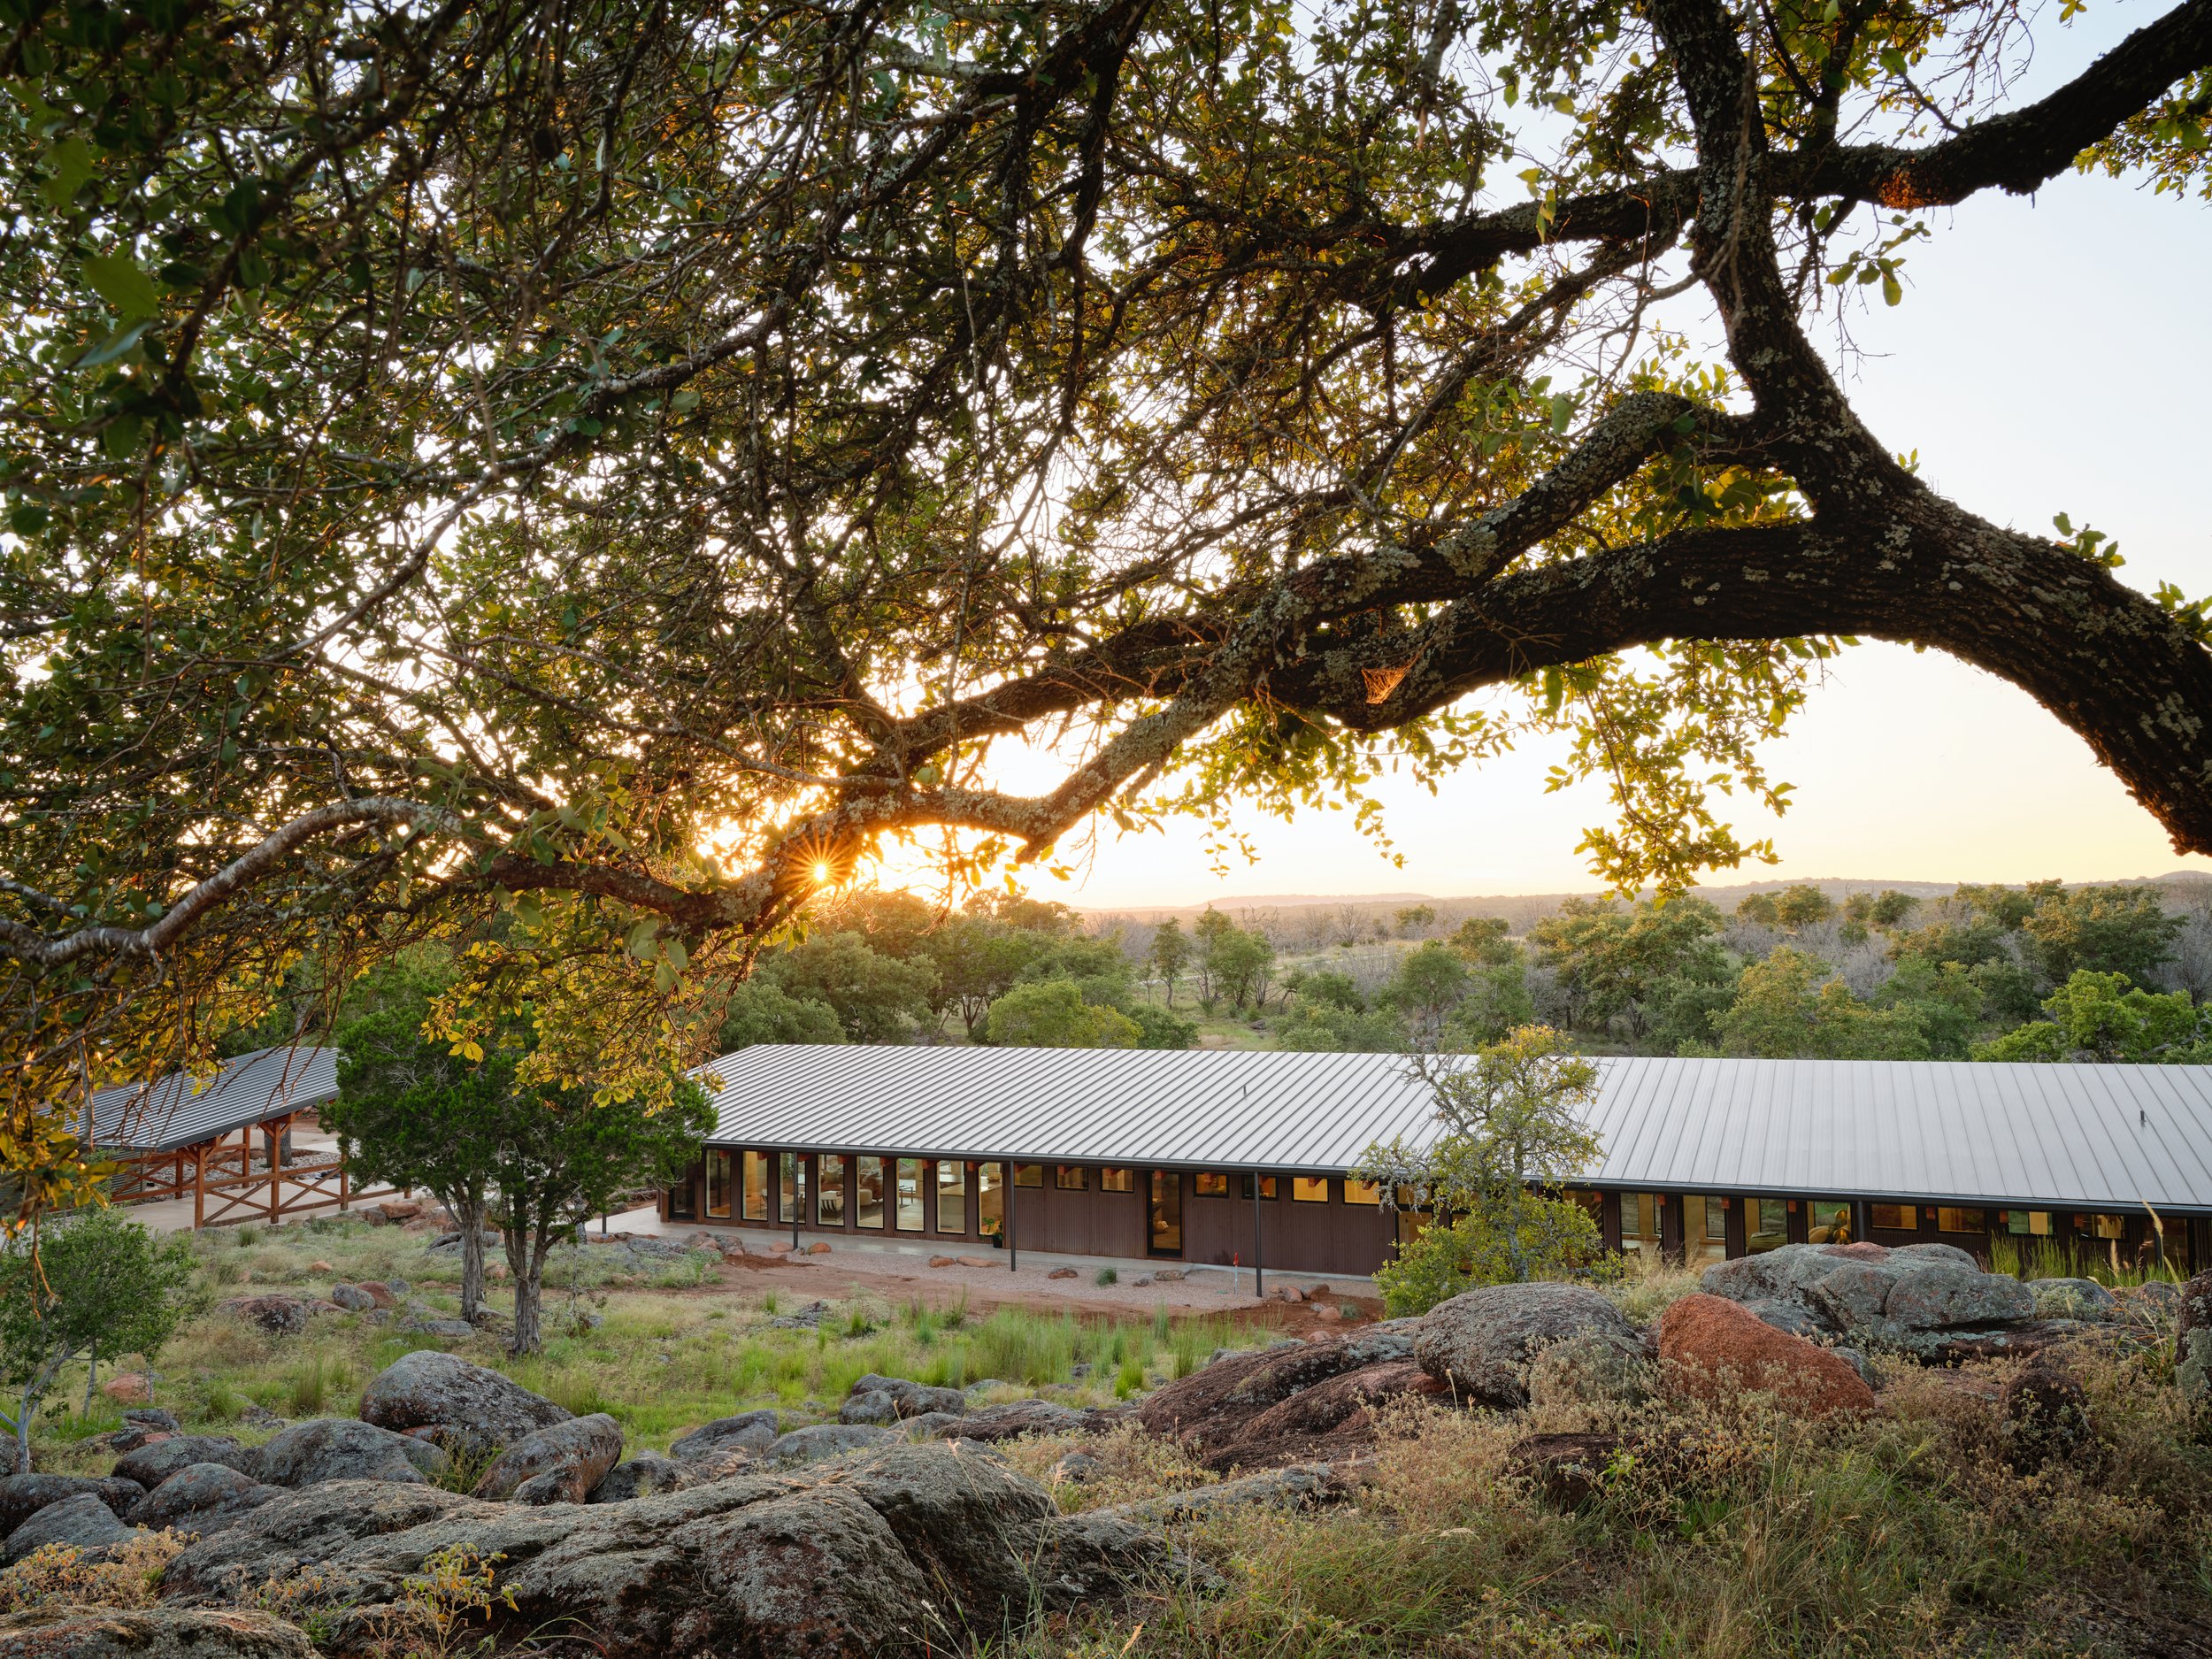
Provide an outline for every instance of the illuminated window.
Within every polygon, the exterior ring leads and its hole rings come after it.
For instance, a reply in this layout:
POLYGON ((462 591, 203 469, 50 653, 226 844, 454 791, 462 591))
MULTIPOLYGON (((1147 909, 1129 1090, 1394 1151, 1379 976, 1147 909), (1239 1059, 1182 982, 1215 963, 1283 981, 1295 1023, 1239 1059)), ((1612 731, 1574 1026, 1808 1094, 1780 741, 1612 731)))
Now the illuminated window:
POLYGON ((1056 1165, 1055 1185, 1059 1190, 1080 1192, 1087 1190, 1087 1171, 1083 1165, 1056 1165))
POLYGON ((1626 1193, 1620 1196, 1621 1226, 1621 1247, 1624 1252, 1645 1251, 1656 1252, 1661 1248, 1663 1202, 1658 1194, 1626 1193))
POLYGON ((1329 1181, 1325 1178, 1294 1177, 1291 1184, 1294 1202, 1326 1203, 1329 1197, 1329 1181))
POLYGON ((742 1201, 744 1219, 764 1222, 769 1218, 769 1161, 766 1154, 748 1151, 742 1154, 742 1201))
POLYGON ((937 1231, 941 1233, 964 1233, 966 1230, 966 1187, 967 1164, 956 1160, 941 1160, 936 1166, 936 1197, 937 1231))
POLYGON ((836 1155, 821 1155, 818 1160, 817 1225, 824 1227, 842 1228, 845 1222, 845 1157, 836 1155))
POLYGON ((1747 1248, 1750 1254, 1761 1254, 1779 1248, 1787 1242, 1787 1200, 1761 1198, 1746 1201, 1747 1248))
POLYGON ((1726 1210, 1724 1200, 1717 1196, 1693 1195, 1682 1198, 1685 1234, 1685 1254, 1689 1266, 1724 1260, 1726 1255, 1726 1210))
POLYGON ((1808 1240, 1813 1243, 1847 1243, 1855 1241, 1856 1238, 1852 1200, 1839 1197, 1814 1197, 1808 1200, 1809 1210, 1808 1240))
POLYGON ((1100 1171, 1099 1189, 1102 1192, 1134 1194, 1133 1171, 1127 1168, 1106 1168, 1100 1171))
POLYGON ((1228 1178, 1225 1173, 1216 1171, 1199 1171, 1195 1177, 1195 1194, 1199 1196, 1226 1196, 1228 1192, 1228 1178))
POLYGON ((884 1225, 885 1159, 879 1156, 862 1156, 856 1159, 856 1221, 860 1228, 880 1231, 884 1225))
POLYGON ((780 1156, 780 1203, 779 1218, 787 1224, 803 1218, 806 1206, 806 1166, 801 1155, 785 1153, 780 1156))
POLYGON ((1346 1203, 1370 1206, 1379 1206, 1381 1200, 1380 1187, 1375 1182, 1359 1180, 1347 1177, 1343 1183, 1343 1199, 1346 1203))
MULTIPOLYGON (((1279 1196, 1278 1178, 1271 1174, 1257 1178, 1260 1184, 1260 1197, 1268 1200, 1274 1200, 1279 1196)), ((1253 1185, 1255 1178, 1248 1174, 1243 1177, 1241 1182, 1241 1196, 1247 1202, 1254 1199, 1253 1185)))
POLYGON ((2116 1214, 2097 1214, 2093 1217, 2093 1236, 2099 1240, 2124 1240, 2125 1235, 2126 1217, 2116 1214))
POLYGON ((1016 1166, 1014 1186, 1024 1187, 1041 1187, 1043 1184, 1043 1166, 1040 1164, 1020 1164, 1016 1166))
POLYGON ((731 1214, 731 1176, 732 1153, 721 1150, 709 1150, 706 1156, 706 1214, 710 1218, 728 1218, 731 1214))
POLYGON ((925 1172, 923 1160, 901 1158, 895 1161, 895 1225, 898 1231, 918 1233, 926 1231, 924 1183, 925 1172))
POLYGON ((2010 1234, 2017 1236, 2049 1236, 2052 1225, 2051 1211, 2013 1210, 2006 1213, 2006 1227, 2010 1234))
POLYGON ((1006 1167, 1003 1163, 993 1162, 980 1164, 979 1171, 979 1236, 1002 1243, 1004 1233, 1005 1189, 1006 1167))
POLYGON ((1945 1233, 1978 1233, 1986 1231, 1985 1211, 1979 1209, 1941 1207, 1937 1211, 1939 1230, 1945 1233))
POLYGON ((1917 1225, 1917 1210, 1916 1206, 1876 1204, 1870 1207, 1871 1225, 1875 1227, 1893 1230, 1915 1231, 1917 1225))

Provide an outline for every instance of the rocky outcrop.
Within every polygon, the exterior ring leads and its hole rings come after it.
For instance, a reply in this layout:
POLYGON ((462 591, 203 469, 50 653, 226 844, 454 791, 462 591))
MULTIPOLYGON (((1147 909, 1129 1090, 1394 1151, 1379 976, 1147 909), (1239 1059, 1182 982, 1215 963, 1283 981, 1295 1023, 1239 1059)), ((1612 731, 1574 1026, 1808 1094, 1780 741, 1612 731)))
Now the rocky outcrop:
POLYGON ((587 1502, 593 1503, 623 1502, 652 1494, 675 1491, 690 1482, 691 1465, 648 1450, 616 1464, 588 1495, 587 1502))
POLYGON ((1534 1406, 1587 1406, 1609 1403, 1640 1404, 1650 1395, 1655 1366, 1642 1343, 1624 1344, 1617 1335, 1594 1334, 1568 1340, 1540 1349, 1530 1363, 1527 1382, 1531 1402, 1534 1406))
POLYGON ((271 1335, 296 1335, 303 1333, 314 1310, 311 1304, 295 1297, 273 1294, 229 1299, 217 1303, 216 1311, 227 1313, 255 1325, 271 1335))
POLYGON ((406 1355, 369 1382, 358 1412, 364 1422, 402 1433, 422 1429, 479 1453, 513 1445, 536 1431, 569 1419, 571 1413, 498 1373, 436 1350, 421 1350, 406 1355))
POLYGON ((119 1518, 145 1495, 145 1486, 130 1479, 36 1473, 0 1478, 0 1539, 4 1539, 36 1512, 65 1500, 87 1494, 96 1496, 119 1518))
POLYGON ((1462 1401, 1502 1409, 1517 1409, 1529 1403, 1529 1371, 1537 1354, 1554 1345, 1574 1340, 1613 1346, 1626 1358, 1644 1356, 1643 1337, 1612 1302, 1586 1286, 1559 1283, 1491 1285, 1469 1291, 1439 1304, 1422 1318, 1413 1343, 1414 1357, 1462 1401))
POLYGON ((987 1444, 1029 1435, 1055 1435, 1081 1432, 1090 1425, 1091 1414, 1048 1400, 1030 1399, 977 1409, 960 1417, 960 1437, 987 1444))
POLYGON ((12 1564, 47 1544, 67 1544, 87 1551, 102 1550, 133 1537, 134 1529, 121 1523, 100 1495, 87 1491, 41 1508, 12 1531, 0 1551, 0 1562, 12 1564))
POLYGON ((2027 1286, 2032 1297, 2036 1317, 2046 1319, 2103 1320, 2119 1317, 2122 1312, 2121 1303, 2109 1289, 2093 1280, 2081 1278, 2053 1278, 2029 1281, 2027 1286))
POLYGON ((1217 1513, 1225 1509, 1258 1505, 1290 1508, 1315 1508, 1347 1501, 1355 1495, 1362 1480, 1358 1471, 1340 1463, 1310 1463, 1266 1470, 1215 1484, 1091 1511, 1092 1516, 1156 1526, 1217 1513))
POLYGON ((364 1422, 326 1417, 293 1425, 277 1434, 253 1455, 248 1471, 267 1485, 294 1489, 335 1479, 364 1479, 419 1484, 443 1471, 449 1461, 437 1446, 364 1422))
POLYGON ((192 1464, 173 1475, 153 1492, 142 1497, 123 1517, 135 1525, 156 1530, 170 1527, 205 1534, 230 1524, 237 1516, 280 1495, 283 1487, 261 1483, 235 1470, 216 1463, 192 1464))
POLYGON ((1293 1394, 1247 1420, 1234 1438, 1214 1445, 1201 1459, 1205 1467, 1218 1471, 1267 1468, 1356 1457, 1374 1444, 1378 1410, 1390 1402, 1408 1398, 1448 1400, 1448 1388, 1411 1359, 1386 1361, 1340 1373, 1293 1394))
POLYGON ((534 1509, 488 1502, 432 1488, 341 1482, 287 1495, 183 1552, 164 1578, 168 1597, 196 1605, 314 1563, 327 1591, 331 1659, 365 1654, 409 1576, 436 1550, 460 1542, 498 1562, 498 1583, 515 1605, 495 1605, 489 1633, 503 1641, 555 1627, 587 1631, 604 1659, 657 1659, 695 1652, 837 1659, 964 1647, 963 1626, 995 1635, 1041 1603, 1056 1607, 1118 1592, 1130 1573, 1176 1571, 1179 1563, 1161 1540, 1084 1517, 1064 1523, 1046 1491, 979 1448, 897 1444, 854 1460, 780 1475, 749 1474, 619 1503, 534 1509))
POLYGON ((1770 1393, 1800 1416, 1813 1417, 1872 1410, 1876 1397, 1850 1362, 1766 1323, 1742 1304, 1709 1294, 1693 1294, 1671 1304, 1658 1323, 1657 1336, 1663 1378, 1668 1386, 1700 1398, 1720 1399, 1740 1388, 1770 1393))
POLYGON ((779 1412, 763 1409, 716 1419, 672 1442, 669 1455, 684 1462, 719 1462, 739 1453, 756 1455, 765 1452, 780 1433, 779 1412))
POLYGON ((777 1439, 764 1455, 768 1461, 780 1464, 810 1463, 879 1447, 897 1438, 891 1430, 879 1425, 833 1424, 822 1424, 799 1428, 777 1439))
POLYGON ((526 1484, 534 1487, 524 1502, 580 1503, 620 1460, 625 1439, 620 1425, 608 1414, 595 1413, 543 1428, 510 1446, 485 1471, 473 1489, 476 1497, 495 1500, 515 1496, 526 1484))
POLYGON ((1254 1420, 1281 1402, 1337 1376, 1409 1358, 1414 1344, 1409 1333, 1376 1329, 1350 1338, 1333 1337, 1309 1342, 1286 1341, 1271 1347, 1229 1353, 1194 1373, 1156 1390, 1140 1403, 1134 1415, 1149 1432, 1186 1440, 1203 1455, 1224 1448, 1247 1436, 1254 1420))
POLYGON ((1966 1356, 1974 1339, 2004 1335, 2029 1325, 2038 1314, 2033 1293, 2016 1279, 1984 1271, 1970 1255, 1951 1246, 1925 1244, 1888 1248, 1870 1243, 1846 1246, 1793 1245, 1708 1267, 1701 1281, 1706 1293, 1746 1304, 1781 1302, 1800 1310, 1822 1334, 1843 1338, 1856 1346, 1889 1348, 1928 1360, 1951 1360, 1966 1356))
POLYGON ((854 1383, 838 1417, 841 1423, 885 1425, 931 1413, 956 1415, 965 1413, 968 1404, 965 1395, 956 1388, 925 1386, 904 1379, 869 1372, 854 1383))
POLYGON ((2212 1270, 2196 1275, 2183 1287, 2177 1318, 2175 1376, 2184 1399, 2193 1414, 2212 1425, 2212 1270))
POLYGON ((257 1453, 229 1436, 180 1435, 155 1439, 123 1455, 113 1467, 111 1474, 136 1483, 150 1492, 178 1471, 196 1463, 217 1463, 252 1475, 256 1473, 257 1453))
POLYGON ((317 1659, 309 1637, 296 1626, 265 1613, 235 1609, 157 1608, 142 1609, 53 1609, 0 1618, 0 1659, 317 1659))
POLYGON ((1600 1493, 1609 1465, 1621 1448, 1618 1436, 1600 1432, 1532 1434, 1519 1441, 1507 1453, 1506 1472, 1524 1481, 1559 1509, 1578 1509, 1600 1493))

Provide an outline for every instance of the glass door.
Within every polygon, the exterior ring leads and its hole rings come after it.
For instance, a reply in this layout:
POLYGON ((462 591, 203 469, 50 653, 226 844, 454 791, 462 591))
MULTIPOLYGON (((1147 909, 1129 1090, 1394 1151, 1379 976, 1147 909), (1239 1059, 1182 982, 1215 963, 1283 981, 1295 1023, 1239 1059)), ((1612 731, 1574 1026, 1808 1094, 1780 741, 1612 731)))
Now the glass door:
POLYGON ((1155 1171, 1149 1173, 1148 1201, 1148 1252, 1155 1256, 1180 1256, 1183 1246, 1180 1210, 1180 1172, 1155 1171))

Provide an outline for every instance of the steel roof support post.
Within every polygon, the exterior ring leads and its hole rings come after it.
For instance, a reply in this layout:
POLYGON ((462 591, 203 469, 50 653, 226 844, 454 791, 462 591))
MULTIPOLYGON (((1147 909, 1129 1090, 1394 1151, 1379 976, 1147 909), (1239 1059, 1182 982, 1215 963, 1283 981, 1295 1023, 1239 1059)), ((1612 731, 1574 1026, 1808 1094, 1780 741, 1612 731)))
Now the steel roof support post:
POLYGON ((1006 1206, 1005 1228, 1010 1274, 1018 1271, 1018 1262, 1016 1230, 1017 1196, 1018 1186, 1018 1165, 1010 1159, 1004 1165, 1006 1175, 1006 1206))

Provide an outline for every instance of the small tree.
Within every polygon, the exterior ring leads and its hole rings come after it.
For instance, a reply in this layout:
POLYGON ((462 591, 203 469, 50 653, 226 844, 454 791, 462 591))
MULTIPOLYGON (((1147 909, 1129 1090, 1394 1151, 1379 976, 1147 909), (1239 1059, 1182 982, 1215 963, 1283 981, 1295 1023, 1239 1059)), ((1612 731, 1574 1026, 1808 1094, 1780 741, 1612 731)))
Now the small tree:
POLYGON ((493 1220, 499 1229, 516 1291, 512 1353, 534 1353, 542 1348, 541 1308, 545 1261, 554 1243, 620 1197, 640 1187, 665 1186, 698 1156, 703 1135, 714 1125, 714 1111, 703 1089, 687 1079, 674 1083, 671 1100, 656 1110, 636 1101, 595 1103, 583 1092, 560 1095, 526 1087, 509 1092, 492 1148, 493 1220))
POLYGON ((1417 1056, 1414 1068, 1433 1091, 1441 1134, 1430 1148, 1410 1152, 1399 1142, 1371 1148, 1353 1175, 1380 1186, 1385 1203, 1432 1212, 1436 1220, 1376 1275, 1392 1314, 1417 1313, 1474 1285, 1522 1281, 1574 1270, 1594 1259, 1601 1240, 1588 1210, 1556 1192, 1597 1161, 1602 1148, 1583 1120, 1595 1093, 1597 1072, 1589 1061, 1568 1052, 1560 1035, 1548 1027, 1525 1026, 1471 1056, 1417 1056))
POLYGON ((365 980, 349 1004, 359 1011, 340 1026, 339 1096, 321 1112, 355 1178, 429 1191, 452 1216, 461 1233, 462 1316, 472 1319, 481 1307, 484 1285, 483 1238, 495 1140, 513 1091, 519 1049, 495 1048, 480 1062, 457 1056, 449 1041, 427 1037, 423 1030, 434 997, 451 981, 450 966, 442 959, 413 955, 388 963, 365 980))
POLYGON ((1176 985, 1190 959, 1192 947, 1177 918, 1169 917, 1156 928, 1147 958, 1165 986, 1167 1006, 1172 1009, 1176 985))
POLYGON ((102 1351, 114 1357, 134 1352, 150 1363, 188 1310, 185 1295, 194 1269, 189 1247, 181 1238, 163 1239, 104 1206, 50 1226, 37 1243, 27 1230, 0 1246, 0 1360, 14 1409, 0 1419, 16 1440, 18 1471, 30 1472, 30 1425, 65 1367, 81 1356, 95 1368, 102 1351))
POLYGON ((993 1003, 979 1034, 984 1041, 995 1046, 1038 1048, 1125 1048, 1142 1046, 1146 1030, 1134 1019, 1113 1008, 1087 1003, 1079 985, 1070 979, 1052 979, 1018 985, 993 1003))

